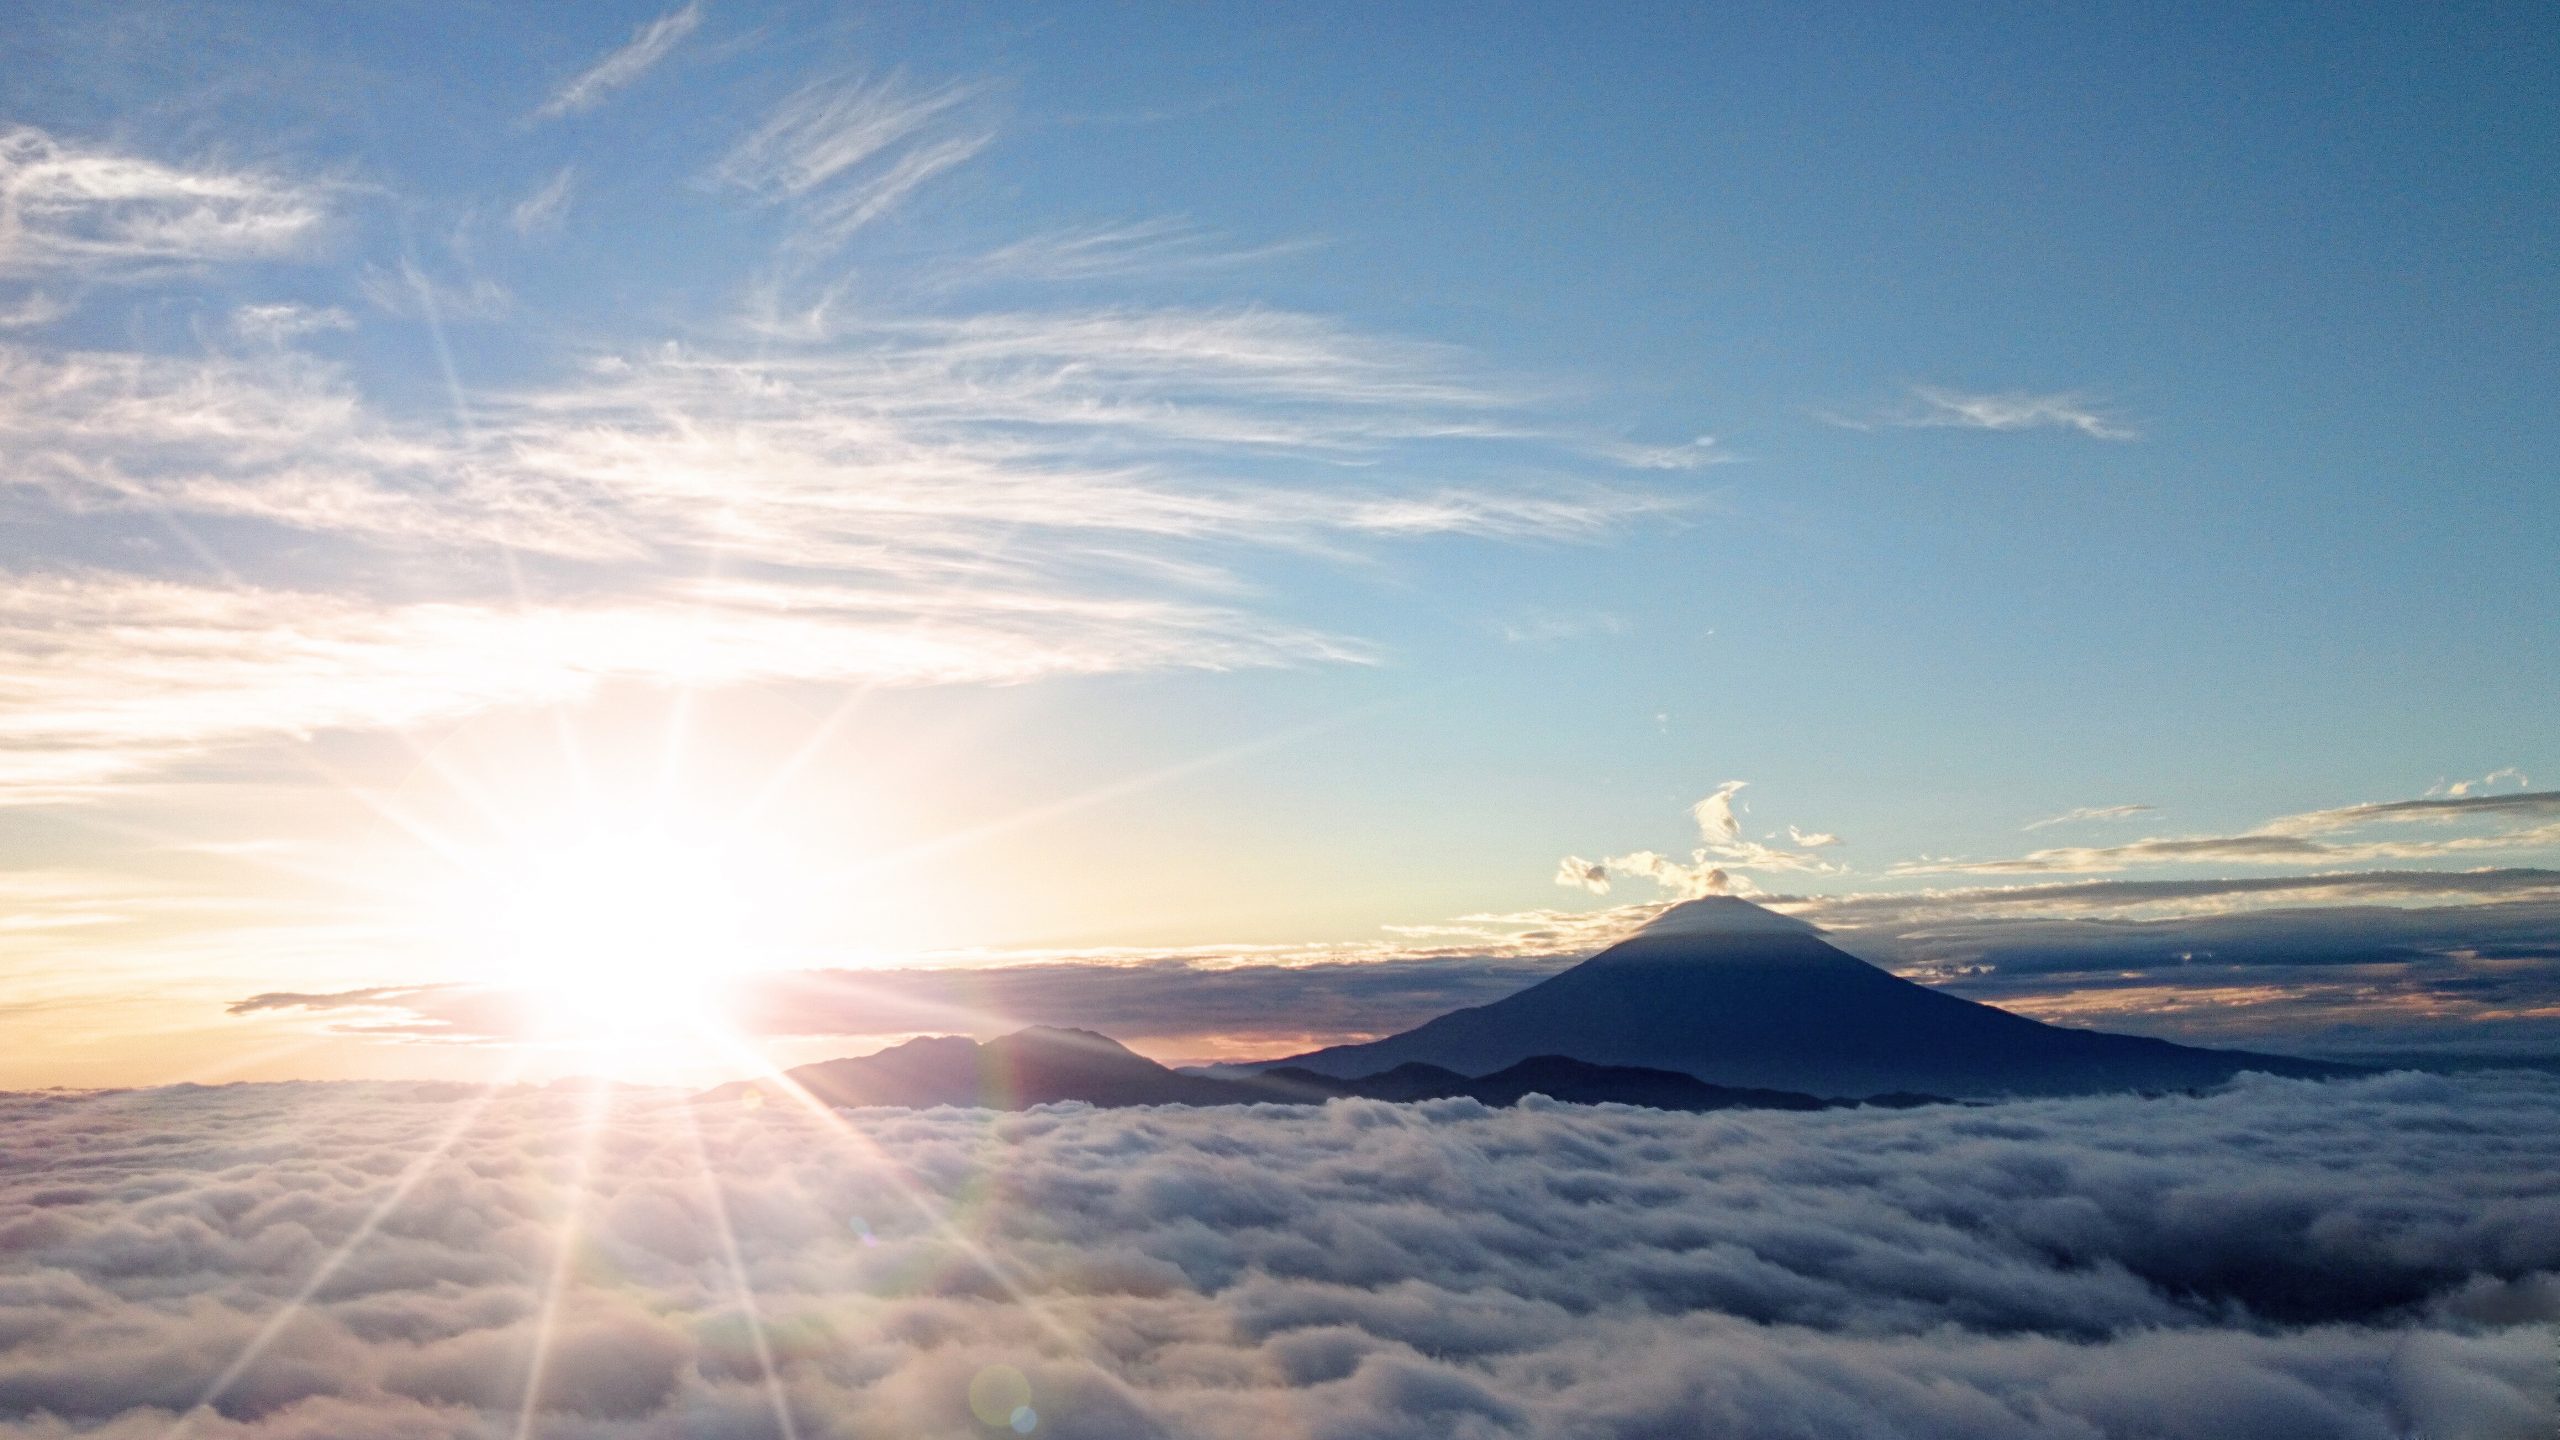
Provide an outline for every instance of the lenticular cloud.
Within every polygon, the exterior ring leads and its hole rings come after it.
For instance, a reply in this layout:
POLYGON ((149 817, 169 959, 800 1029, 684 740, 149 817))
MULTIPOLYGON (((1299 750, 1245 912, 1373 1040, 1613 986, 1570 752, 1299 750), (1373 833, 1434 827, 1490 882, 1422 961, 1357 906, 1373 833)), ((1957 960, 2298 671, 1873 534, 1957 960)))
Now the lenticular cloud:
POLYGON ((672 1095, 303 1084, 0 1099, 0 1435, 759 1437, 971 1435, 1306 1437, 2548 1435, 2554 1426, 2551 1323, 2560 1316, 2560 1081, 2397 1077, 2332 1085, 2253 1079, 2201 1098, 2074 1100, 1898 1112, 1670 1114, 1601 1106, 1341 1103, 1303 1108, 802 1113, 789 1107, 696 1107, 672 1095))

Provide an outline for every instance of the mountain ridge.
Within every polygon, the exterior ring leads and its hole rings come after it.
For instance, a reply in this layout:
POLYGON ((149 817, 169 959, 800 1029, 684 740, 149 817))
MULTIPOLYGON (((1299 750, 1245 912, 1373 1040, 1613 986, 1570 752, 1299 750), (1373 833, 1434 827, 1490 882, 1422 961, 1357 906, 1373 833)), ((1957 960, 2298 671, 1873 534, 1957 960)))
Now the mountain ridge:
POLYGON ((1716 1086, 1679 1072, 1597 1064, 1557 1054, 1532 1057, 1493 1073, 1472 1077, 1431 1065, 1403 1065, 1374 1076, 1344 1077, 1290 1071, 1226 1078, 1186 1074, 1160 1065, 1093 1031, 1036 1026, 982 1043, 965 1036, 925 1037, 875 1053, 795 1067, 777 1080, 742 1080, 714 1088, 697 1098, 707 1102, 740 1101, 752 1093, 767 1103, 800 1094, 834 1108, 977 1108, 1013 1110, 1075 1101, 1108 1108, 1147 1105, 1315 1104, 1332 1099, 1363 1098, 1401 1102, 1468 1097, 1501 1108, 1536 1093, 1564 1103, 1621 1103, 1682 1112, 1733 1109, 1817 1110, 1854 1102, 1778 1090, 1716 1086))

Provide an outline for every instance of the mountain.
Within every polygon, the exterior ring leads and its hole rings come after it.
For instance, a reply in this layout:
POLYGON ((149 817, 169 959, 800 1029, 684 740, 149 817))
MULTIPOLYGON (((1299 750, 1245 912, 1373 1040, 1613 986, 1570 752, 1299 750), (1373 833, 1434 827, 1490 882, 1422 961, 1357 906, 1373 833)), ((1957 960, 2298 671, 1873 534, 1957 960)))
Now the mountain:
MULTIPOLYGON (((1309 1104, 1346 1096, 1396 1101, 1465 1097, 1507 1107, 1531 1092, 1574 1103, 1616 1103, 1694 1111, 1736 1108, 1817 1109, 1833 1103, 1810 1095, 1719 1087, 1677 1072, 1599 1065, 1559 1056, 1539 1056, 1478 1079, 1423 1063, 1402 1065, 1378 1075, 1351 1078, 1282 1069, 1228 1079, 1188 1075, 1157 1064, 1094 1032, 1036 1026, 983 1044, 964 1036, 918 1039, 869 1056, 821 1062, 785 1072, 790 1081, 827 1106, 928 1108, 942 1105, 1011 1110, 1075 1100, 1103 1107, 1146 1105, 1309 1104)), ((778 1087, 766 1081, 740 1081, 714 1089, 702 1099, 727 1102, 753 1092, 778 1100, 778 1087)))
POLYGON ((2204 1049, 2152 1039, 2050 1025, 1902 979, 1831 946, 1814 926, 1732 897, 1712 897, 1676 905, 1627 940, 1504 1000, 1453 1012, 1381 1041, 1333 1047, 1255 1067, 1351 1078, 1417 1063, 1483 1076, 1540 1055, 1680 1072, 1714 1085, 1857 1097, 1889 1097, 1898 1091, 1964 1097, 2184 1089, 2220 1083, 2245 1070, 2314 1078, 2364 1073, 2361 1068, 2250 1052, 2204 1049))
MULTIPOLYGON (((982 1044, 964 1035, 917 1039, 871 1055, 805 1065, 786 1072, 791 1081, 828 1106, 929 1108, 942 1105, 1012 1110, 1065 1101, 1081 1101, 1103 1107, 1163 1104, 1230 1104, 1272 1098, 1286 1085, 1188 1076, 1146 1059, 1107 1037, 1091 1031, 1035 1026, 982 1044)), ((762 1082, 738 1082, 711 1092, 716 1099, 750 1088, 772 1088, 762 1082)))

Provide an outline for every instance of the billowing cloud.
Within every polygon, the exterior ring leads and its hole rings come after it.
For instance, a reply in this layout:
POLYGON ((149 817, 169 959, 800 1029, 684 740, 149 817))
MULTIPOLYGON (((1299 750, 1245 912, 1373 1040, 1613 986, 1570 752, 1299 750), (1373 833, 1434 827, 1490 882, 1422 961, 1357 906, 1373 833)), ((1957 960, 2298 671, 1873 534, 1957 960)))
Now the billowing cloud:
POLYGON ((190 169, 108 149, 61 141, 41 130, 21 127, 0 132, 0 279, 61 277, 82 281, 130 279, 208 263, 278 258, 299 254, 317 239, 330 217, 326 191, 248 168, 212 165, 190 169))
POLYGON ((1567 855, 1560 860, 1555 882, 1560 885, 1582 888, 1596 894, 1607 894, 1610 887, 1608 867, 1604 862, 1589 860, 1579 856, 1567 855))
POLYGON ((531 1423, 580 1435, 1028 1433, 1067 1436, 1796 1436, 1837 1433, 1986 1436, 2545 1435, 2553 1422, 2547 1326, 2560 1315, 2560 1227, 2544 1179, 2560 1167, 2560 1084, 2513 1074, 2458 1082, 2405 1076, 2330 1086, 2253 1079, 2204 1098, 2055 1100, 1976 1109, 1694 1116, 1534 1103, 1500 1112, 1463 1102, 1195 1111, 847 1112, 691 1107, 661 1095, 385 1086, 271 1086, 1 1098, 0 1434, 159 1436, 190 1409, 189 1434, 235 1440, 330 1434, 466 1435, 531 1423))
POLYGON ((1557 873, 1557 883, 1607 894, 1612 874, 1652 880, 1680 899, 1717 894, 1756 894, 1760 887, 1735 871, 1841 873, 1846 867, 1823 859, 1814 851, 1842 844, 1839 835, 1823 832, 1805 832, 1791 825, 1785 830, 1793 849, 1745 839, 1735 799, 1748 782, 1726 781, 1689 808, 1702 840, 1686 862, 1647 849, 1592 862, 1568 856, 1557 873))
POLYGON ((664 60, 669 53, 698 27, 702 18, 699 0, 641 25, 627 43, 560 85, 534 113, 536 119, 551 119, 593 108, 615 91, 628 85, 664 60))

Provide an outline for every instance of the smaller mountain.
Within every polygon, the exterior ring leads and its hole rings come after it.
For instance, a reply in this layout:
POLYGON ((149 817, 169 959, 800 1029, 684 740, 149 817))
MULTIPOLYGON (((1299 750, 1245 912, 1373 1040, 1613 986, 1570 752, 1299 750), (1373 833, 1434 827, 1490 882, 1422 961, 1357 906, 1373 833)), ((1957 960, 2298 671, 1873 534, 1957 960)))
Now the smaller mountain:
MULTIPOLYGON (((791 1082, 830 1107, 928 1108, 942 1106, 1017 1110, 1043 1104, 1077 1101, 1105 1107, 1172 1104, 1215 1105, 1269 1098, 1254 1084, 1187 1076, 1144 1058, 1106 1036, 1087 1030, 1036 1026, 983 1043, 965 1036, 923 1037, 871 1055, 808 1064, 785 1072, 791 1082)), ((727 1098, 751 1088, 773 1090, 769 1082, 741 1081, 710 1092, 710 1098, 727 1098)))
MULTIPOLYGON (((1600 1065, 1554 1055, 1532 1057, 1489 1076, 1470 1077, 1444 1067, 1415 1063, 1348 1079, 1286 1068, 1237 1079, 1189 1075, 1164 1067, 1093 1031, 1034 1027, 983 1043, 961 1036, 922 1038, 870 1055, 804 1065, 786 1072, 788 1082, 830 1107, 1023 1109, 1042 1104, 1080 1102, 1106 1108, 1153 1105, 1316 1104, 1332 1098, 1364 1098, 1400 1102, 1464 1097, 1502 1108, 1534 1093, 1571 1104, 1617 1103, 1684 1112, 1744 1108, 1811 1110, 1837 1103, 1802 1093, 1713 1085, 1678 1072, 1639 1067, 1600 1065)), ((753 1080, 722 1085, 699 1098, 711 1102, 734 1101, 753 1091, 773 1100, 784 1098, 776 1082, 753 1080)))

